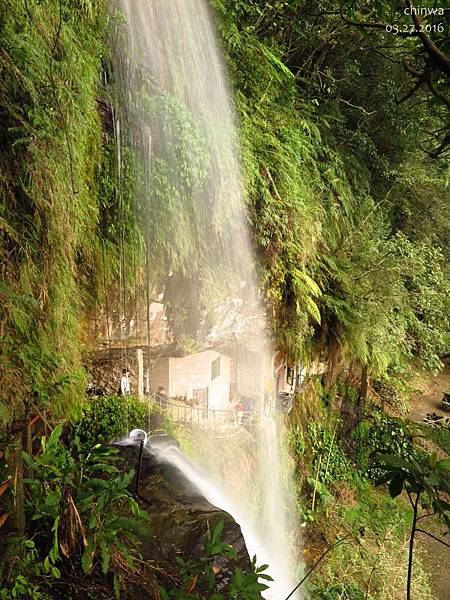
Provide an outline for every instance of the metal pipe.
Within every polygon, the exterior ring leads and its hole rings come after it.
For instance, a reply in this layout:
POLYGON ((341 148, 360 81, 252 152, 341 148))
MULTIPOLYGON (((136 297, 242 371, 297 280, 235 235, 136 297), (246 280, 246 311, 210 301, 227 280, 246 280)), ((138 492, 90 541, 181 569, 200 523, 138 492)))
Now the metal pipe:
POLYGON ((136 496, 139 496, 139 486, 141 471, 143 452, 144 444, 144 440, 140 440, 140 444, 137 473, 136 477, 136 481, 135 492, 136 496))

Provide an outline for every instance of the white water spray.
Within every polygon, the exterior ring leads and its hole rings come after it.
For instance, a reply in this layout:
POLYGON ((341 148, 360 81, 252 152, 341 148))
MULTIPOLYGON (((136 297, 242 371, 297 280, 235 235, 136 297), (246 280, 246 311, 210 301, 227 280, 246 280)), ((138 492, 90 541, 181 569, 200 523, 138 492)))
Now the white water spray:
POLYGON ((151 447, 158 459, 179 469, 189 481, 193 483, 200 493, 213 505, 229 513, 240 526, 250 557, 257 556, 259 565, 269 564, 268 574, 275 574, 274 581, 270 586, 269 591, 264 597, 276 600, 281 600, 285 598, 292 588, 292 582, 286 564, 282 564, 283 555, 282 546, 285 533, 281 527, 283 521, 273 497, 269 503, 273 513, 269 520, 271 532, 278 531, 277 539, 262 539, 251 523, 251 519, 244 513, 242 503, 233 499, 221 485, 213 481, 204 474, 201 469, 195 467, 191 461, 186 458, 176 446, 168 444, 151 447))
MULTIPOLYGON (((212 503, 232 514, 241 526, 251 555, 255 552, 259 564, 269 563, 268 573, 275 579, 267 598, 283 600, 294 586, 286 522, 286 501, 281 492, 277 429, 273 420, 274 387, 268 374, 273 356, 260 306, 246 219, 234 114, 222 57, 217 42, 211 13, 206 0, 116 0, 125 18, 116 42, 114 75, 123 108, 115 120, 124 138, 122 146, 129 146, 138 160, 140 171, 136 179, 136 203, 144 225, 149 261, 161 281, 165 278, 180 288, 170 302, 184 319, 175 331, 192 337, 199 328, 195 314, 234 295, 243 313, 257 316, 252 320, 251 341, 241 340, 234 351, 228 349, 244 393, 256 399, 254 407, 258 422, 254 435, 253 471, 240 470, 240 451, 237 439, 226 449, 234 454, 231 468, 221 472, 222 481, 213 483, 196 469, 174 447, 160 456, 181 469, 212 503), (235 485, 237 475, 245 479, 240 487, 235 485)), ((204 471, 214 458, 201 464, 204 471)))

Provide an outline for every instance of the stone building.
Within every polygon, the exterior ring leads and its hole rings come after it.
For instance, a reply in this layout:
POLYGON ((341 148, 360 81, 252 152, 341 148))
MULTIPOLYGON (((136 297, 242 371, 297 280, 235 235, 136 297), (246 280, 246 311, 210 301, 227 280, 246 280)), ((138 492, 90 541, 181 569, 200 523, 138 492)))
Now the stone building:
POLYGON ((230 401, 231 373, 231 358, 215 350, 207 350, 180 357, 162 357, 156 360, 150 375, 150 390, 156 391, 163 387, 166 395, 172 398, 180 397, 190 400, 194 400, 196 405, 211 409, 222 410, 228 410, 230 401))

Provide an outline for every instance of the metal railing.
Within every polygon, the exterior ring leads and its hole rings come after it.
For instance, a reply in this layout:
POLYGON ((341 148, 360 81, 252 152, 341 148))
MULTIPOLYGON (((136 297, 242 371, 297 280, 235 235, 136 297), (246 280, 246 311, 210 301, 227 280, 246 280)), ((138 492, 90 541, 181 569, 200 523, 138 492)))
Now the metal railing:
POLYGON ((161 412, 166 414, 175 422, 181 424, 194 426, 198 428, 211 430, 228 431, 243 428, 254 420, 254 413, 246 411, 214 409, 175 402, 153 391, 147 398, 148 402, 158 407, 161 412))

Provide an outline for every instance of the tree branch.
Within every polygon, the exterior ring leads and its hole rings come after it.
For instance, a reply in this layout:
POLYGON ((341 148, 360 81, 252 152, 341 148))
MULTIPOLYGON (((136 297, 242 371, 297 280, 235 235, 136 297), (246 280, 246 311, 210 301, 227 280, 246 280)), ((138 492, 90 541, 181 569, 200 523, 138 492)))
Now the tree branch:
MULTIPOLYGON (((429 513, 422 515, 417 518, 417 521, 427 518, 436 514, 434 511, 433 513, 429 513)), ((421 437, 419 436, 414 436, 417 437, 421 437)))
POLYGON ((351 107, 361 111, 368 116, 370 116, 376 113, 376 111, 372 111, 370 112, 363 108, 363 107, 355 105, 346 100, 342 98, 339 98, 339 101, 351 107))
POLYGON ((422 533, 430 537, 436 541, 449 548, 450 548, 450 544, 435 536, 429 532, 428 531, 418 528, 414 531, 422 533))
POLYGON ((327 548, 324 552, 309 570, 303 578, 289 594, 284 600, 289 600, 293 595, 300 587, 309 576, 316 568, 326 555, 333 549, 354 535, 356 531, 364 531, 364 527, 361 527, 352 531, 348 534, 327 548))
POLYGON ((400 98, 396 100, 398 104, 401 104, 407 100, 408 100, 421 88, 424 82, 422 78, 419 78, 415 85, 405 94, 400 98))
POLYGON ((432 93, 435 96, 441 100, 448 107, 446 108, 450 108, 450 97, 442 93, 436 89, 432 80, 432 75, 431 70, 428 70, 425 74, 427 78, 426 80, 428 88, 432 93))
POLYGON ((421 28, 421 20, 417 14, 416 14, 414 6, 411 0, 407 0, 406 3, 410 9, 413 22, 415 26, 417 36, 421 41, 430 58, 440 70, 448 76, 450 76, 450 60, 435 44, 432 40, 421 28))
POLYGON ((431 158, 436 158, 444 154, 447 150, 450 145, 450 132, 449 134, 445 136, 442 142, 434 151, 428 150, 423 147, 423 145, 420 146, 421 150, 428 154, 431 158))
MULTIPOLYGON (((355 21, 348 19, 342 12, 343 8, 341 5, 340 11, 340 15, 346 24, 356 27, 366 29, 375 29, 382 30, 387 33, 386 29, 388 26, 388 24, 379 22, 375 22, 355 21)), ((415 37, 418 35, 414 32, 402 32, 400 31, 396 33, 396 37, 404 37, 406 38, 411 37, 415 37)))

